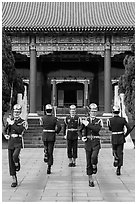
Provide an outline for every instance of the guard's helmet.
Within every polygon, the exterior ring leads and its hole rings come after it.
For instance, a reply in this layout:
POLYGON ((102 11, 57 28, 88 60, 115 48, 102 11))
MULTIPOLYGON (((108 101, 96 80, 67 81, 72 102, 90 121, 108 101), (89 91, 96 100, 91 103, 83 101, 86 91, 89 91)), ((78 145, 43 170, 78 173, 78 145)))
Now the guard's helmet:
POLYGON ((71 105, 70 108, 70 110, 76 110, 76 106, 75 105, 71 105))
POLYGON ((95 103, 92 103, 89 105, 90 111, 97 111, 97 105, 95 103))
POLYGON ((20 111, 20 113, 22 109, 21 105, 17 104, 16 103, 13 107, 13 111, 20 111))
POLYGON ((52 108, 51 104, 47 104, 45 107, 46 110, 52 110, 52 108))
POLYGON ((116 105, 117 106, 113 106, 113 110, 112 108, 113 113, 119 113, 120 111, 120 107, 116 105))

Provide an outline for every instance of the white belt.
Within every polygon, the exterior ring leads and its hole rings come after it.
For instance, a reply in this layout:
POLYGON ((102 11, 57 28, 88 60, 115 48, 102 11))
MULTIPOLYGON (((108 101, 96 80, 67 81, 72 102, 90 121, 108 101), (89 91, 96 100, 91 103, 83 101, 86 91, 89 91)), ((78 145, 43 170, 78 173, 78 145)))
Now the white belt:
POLYGON ((79 129, 75 129, 71 128, 72 129, 66 129, 69 131, 77 131, 79 129))
POLYGON ((22 135, 16 134, 11 134, 11 137, 15 138, 18 137, 22 137, 22 135))
POLYGON ((44 129, 43 132, 55 132, 55 130, 48 130, 44 129))
POLYGON ((123 134, 125 132, 122 131, 120 132, 112 132, 112 134, 123 134))
POLYGON ((96 136, 90 135, 92 136, 87 136, 87 138, 92 139, 90 140, 95 139, 97 138, 100 139, 100 136, 96 136))

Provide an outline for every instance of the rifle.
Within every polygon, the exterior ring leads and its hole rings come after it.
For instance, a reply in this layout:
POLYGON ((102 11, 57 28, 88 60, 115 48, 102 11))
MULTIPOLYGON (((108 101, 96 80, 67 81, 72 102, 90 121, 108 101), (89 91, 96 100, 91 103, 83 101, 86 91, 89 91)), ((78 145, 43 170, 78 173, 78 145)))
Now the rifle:
POLYGON ((133 125, 129 133, 130 134, 135 127, 135 125, 133 125))

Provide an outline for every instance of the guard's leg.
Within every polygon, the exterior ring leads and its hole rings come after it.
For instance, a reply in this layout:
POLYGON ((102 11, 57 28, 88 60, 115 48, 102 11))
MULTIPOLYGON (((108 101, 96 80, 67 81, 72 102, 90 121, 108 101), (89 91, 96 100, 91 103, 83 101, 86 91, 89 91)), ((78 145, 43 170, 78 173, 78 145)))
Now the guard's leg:
POLYGON ((44 141, 44 162, 48 162, 48 145, 47 141, 44 141))
POLYGON ((48 165, 47 174, 50 174, 51 172, 51 167, 53 164, 53 154, 54 146, 54 142, 48 142, 48 165))
POLYGON ((87 175, 92 175, 93 172, 91 171, 93 170, 92 167, 91 159, 92 151, 85 150, 86 152, 86 162, 87 164, 86 169, 87 175))
POLYGON ((89 179, 89 185, 90 187, 94 187, 94 183, 92 173, 93 175, 93 170, 91 160, 92 151, 87 151, 86 149, 86 155, 87 169, 86 167, 88 177, 89 179))
POLYGON ((73 140, 73 148, 72 146, 73 152, 73 167, 77 166, 76 165, 76 161, 78 148, 78 140, 73 140))
POLYGON ((13 156, 14 150, 9 149, 8 152, 9 166, 9 171, 11 176, 15 176, 16 174, 16 169, 15 164, 13 158, 13 156))
POLYGON ((17 171, 21 170, 20 169, 20 161, 19 156, 21 149, 22 148, 15 148, 15 149, 13 153, 13 160, 15 164, 16 170, 17 171))
POLYGON ((69 165, 67 166, 72 167, 73 164, 72 159, 73 155, 72 154, 72 146, 73 140, 67 140, 67 155, 69 159, 69 165))
POLYGON ((119 159, 117 153, 117 145, 116 144, 112 144, 112 148, 114 159, 113 166, 116 167, 118 166, 119 159))
POLYGON ((91 157, 91 161, 93 170, 92 169, 94 175, 95 173, 96 175, 97 171, 98 157, 98 156, 100 148, 100 145, 98 145, 94 148, 93 149, 91 157))
POLYGON ((8 153, 9 165, 9 169, 10 175, 11 175, 13 180, 11 186, 12 187, 16 187, 17 185, 17 184, 16 169, 15 164, 13 160, 13 157, 14 149, 12 150, 8 149, 8 153))
POLYGON ((118 167, 116 173, 117 175, 121 175, 121 166, 123 166, 123 146, 125 145, 121 144, 120 145, 119 144, 117 148, 118 162, 118 167))

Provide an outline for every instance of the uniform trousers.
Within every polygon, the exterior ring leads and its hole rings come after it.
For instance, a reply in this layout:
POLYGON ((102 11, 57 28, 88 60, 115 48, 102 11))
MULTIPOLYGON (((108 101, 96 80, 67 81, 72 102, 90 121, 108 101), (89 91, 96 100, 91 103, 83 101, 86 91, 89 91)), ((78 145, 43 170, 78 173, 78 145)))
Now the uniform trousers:
POLYGON ((74 140, 67 140, 67 152, 68 158, 77 158, 77 154, 78 144, 78 140, 76 139, 74 140))
POLYGON ((115 153, 118 158, 118 165, 119 167, 123 166, 123 150, 124 144, 123 143, 121 144, 112 144, 113 155, 114 157, 115 153))
POLYGON ((12 176, 16 175, 16 171, 15 162, 16 164, 19 160, 19 156, 21 149, 22 148, 15 148, 13 149, 8 149, 8 153, 9 163, 9 171, 11 176, 12 176))
POLYGON ((48 166, 54 165, 53 164, 53 157, 54 143, 56 142, 52 141, 44 141, 44 146, 45 154, 46 152, 48 159, 48 163, 47 161, 48 166))
POLYGON ((87 170, 87 175, 92 175, 93 173, 93 165, 92 167, 93 163, 95 166, 98 162, 98 156, 100 148, 100 145, 98 145, 96 146, 91 148, 90 151, 86 149, 85 148, 86 154, 86 159, 87 165, 86 172, 87 170))

